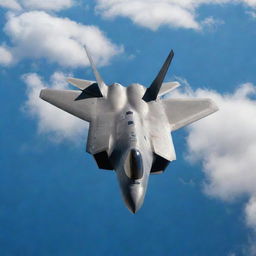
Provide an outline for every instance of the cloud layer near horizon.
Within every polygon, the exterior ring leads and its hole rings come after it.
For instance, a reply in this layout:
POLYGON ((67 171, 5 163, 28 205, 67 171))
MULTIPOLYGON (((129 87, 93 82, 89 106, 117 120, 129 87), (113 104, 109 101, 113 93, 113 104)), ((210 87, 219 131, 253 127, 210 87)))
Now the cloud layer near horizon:
POLYGON ((133 23, 156 31, 160 26, 167 25, 171 27, 199 30, 211 19, 211 25, 214 19, 215 18, 209 17, 203 20, 198 20, 198 8, 203 5, 222 4, 234 4, 240 3, 252 8, 256 7, 256 0, 237 0, 233 1, 229 0, 161 0, 157 1, 151 0, 146 1, 142 0, 97 0, 97 4, 96 9, 102 16, 106 18, 125 17, 131 19, 133 23))

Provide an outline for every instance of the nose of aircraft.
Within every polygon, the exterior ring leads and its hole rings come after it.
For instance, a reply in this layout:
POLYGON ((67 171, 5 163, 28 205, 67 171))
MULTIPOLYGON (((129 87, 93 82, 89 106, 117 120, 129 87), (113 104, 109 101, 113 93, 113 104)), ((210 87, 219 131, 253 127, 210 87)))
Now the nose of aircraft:
POLYGON ((126 205, 128 208, 132 213, 136 213, 141 207, 143 203, 144 199, 144 194, 143 187, 139 184, 132 184, 131 186, 130 184, 128 191, 126 191, 125 198, 126 205))
POLYGON ((144 168, 142 156, 138 149, 131 149, 126 155, 123 162, 119 163, 119 167, 116 172, 124 201, 127 207, 132 213, 136 213, 141 207, 143 203, 147 186, 148 174, 144 171, 143 166, 144 168))

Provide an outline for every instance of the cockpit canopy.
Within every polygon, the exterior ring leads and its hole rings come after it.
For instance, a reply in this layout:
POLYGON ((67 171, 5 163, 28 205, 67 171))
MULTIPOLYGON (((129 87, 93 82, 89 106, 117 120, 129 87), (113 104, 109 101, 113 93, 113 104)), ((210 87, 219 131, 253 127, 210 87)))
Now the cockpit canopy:
POLYGON ((140 179, 143 177, 143 163, 141 153, 136 149, 131 149, 126 159, 125 164, 125 172, 128 177, 133 180, 140 179))

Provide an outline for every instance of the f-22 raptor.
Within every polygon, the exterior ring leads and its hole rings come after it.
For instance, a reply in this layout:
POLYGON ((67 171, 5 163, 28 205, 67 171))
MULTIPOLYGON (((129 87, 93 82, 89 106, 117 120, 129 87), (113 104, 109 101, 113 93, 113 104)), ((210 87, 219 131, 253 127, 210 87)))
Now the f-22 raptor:
POLYGON ((163 83, 166 74, 174 55, 173 49, 169 54, 159 72, 151 85, 147 88, 140 84, 134 83, 126 87, 118 83, 107 86, 102 79, 95 65, 89 52, 85 47, 86 52, 92 68, 96 81, 91 81, 72 78, 66 80, 81 90, 65 90, 45 89, 41 90, 40 95, 42 99, 75 116, 90 123, 86 151, 94 157, 99 169, 115 170, 125 204, 132 213, 136 213, 142 205, 144 200, 150 174, 162 173, 166 168, 170 162, 176 159, 175 151, 172 140, 171 132, 176 130, 202 118, 218 110, 214 102, 210 99, 178 99, 161 97, 179 86, 179 83, 173 82, 163 83))

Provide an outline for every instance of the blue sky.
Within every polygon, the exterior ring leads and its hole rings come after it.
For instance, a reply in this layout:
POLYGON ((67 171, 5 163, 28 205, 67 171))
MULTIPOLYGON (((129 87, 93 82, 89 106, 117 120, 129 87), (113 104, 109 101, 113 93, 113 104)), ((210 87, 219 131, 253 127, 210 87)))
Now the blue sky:
POLYGON ((214 1, 203 0, 165 1, 128 1, 118 0, 79 1, 65 0, 40 2, 35 0, 25 1, 8 0, 0 2, 0 85, 1 89, 0 178, 0 255, 166 255, 221 256, 256 255, 256 174, 255 170, 256 136, 255 131, 256 95, 255 16, 256 1, 233 1, 228 0, 214 1), (166 81, 179 80, 182 88, 172 93, 171 97, 210 97, 219 105, 219 112, 173 134, 177 160, 171 163, 164 174, 151 176, 148 190, 143 207, 136 215, 132 215, 123 204, 114 172, 98 170, 93 158, 84 151, 87 134, 87 124, 41 101, 37 96, 42 87, 69 88, 64 78, 71 75, 79 78, 94 79, 82 47, 85 42, 89 46, 102 76, 107 83, 118 82, 127 85, 136 81, 148 87, 170 50, 174 48, 175 56, 166 81))

